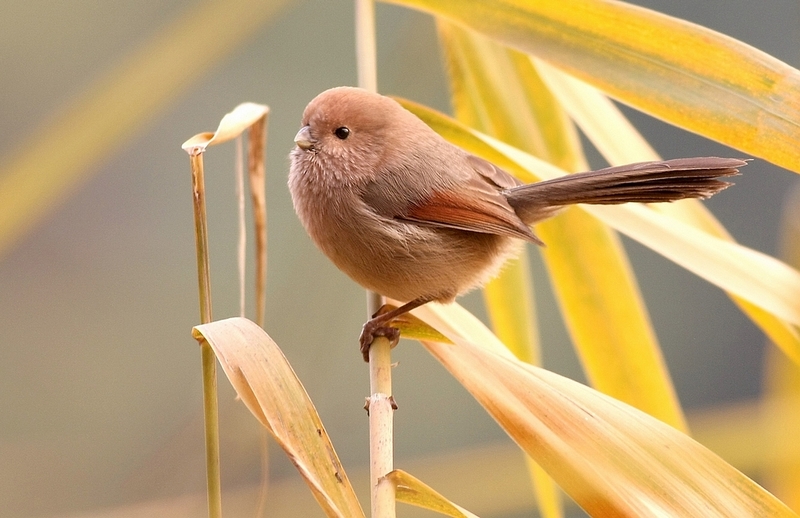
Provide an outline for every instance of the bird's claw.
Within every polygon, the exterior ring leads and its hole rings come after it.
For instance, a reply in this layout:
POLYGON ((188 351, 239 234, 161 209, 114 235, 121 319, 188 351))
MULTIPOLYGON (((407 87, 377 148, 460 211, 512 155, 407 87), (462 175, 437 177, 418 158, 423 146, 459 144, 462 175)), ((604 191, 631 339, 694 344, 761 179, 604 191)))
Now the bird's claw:
POLYGON ((369 321, 363 325, 359 340, 360 342, 360 350, 365 362, 369 362, 369 348, 376 337, 384 337, 389 340, 391 349, 396 346, 400 337, 400 332, 398 329, 377 323, 373 323, 373 321, 369 321))

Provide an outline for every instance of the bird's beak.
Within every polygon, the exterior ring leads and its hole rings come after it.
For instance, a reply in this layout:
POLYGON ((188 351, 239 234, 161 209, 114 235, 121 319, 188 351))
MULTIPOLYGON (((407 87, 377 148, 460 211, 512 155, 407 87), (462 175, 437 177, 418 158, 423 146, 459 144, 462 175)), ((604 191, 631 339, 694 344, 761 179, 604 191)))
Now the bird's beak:
POLYGON ((298 147, 304 150, 312 150, 316 141, 311 135, 310 128, 307 124, 301 128, 298 132, 294 138, 294 142, 296 143, 298 147))

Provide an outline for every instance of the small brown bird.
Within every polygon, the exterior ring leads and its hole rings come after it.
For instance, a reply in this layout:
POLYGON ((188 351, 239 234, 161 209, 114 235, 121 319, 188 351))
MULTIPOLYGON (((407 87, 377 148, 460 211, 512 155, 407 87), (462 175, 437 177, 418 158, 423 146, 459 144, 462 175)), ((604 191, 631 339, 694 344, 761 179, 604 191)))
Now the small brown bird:
POLYGON ((396 344, 400 331, 387 326, 392 319, 430 301, 447 302, 489 280, 519 248, 520 240, 542 245, 529 226, 555 214, 563 206, 576 203, 615 204, 630 202, 665 202, 685 198, 706 198, 730 185, 718 178, 737 174, 746 161, 712 157, 681 159, 625 165, 525 185, 503 170, 451 144, 391 98, 354 88, 342 87, 324 91, 307 105, 291 156, 289 186, 296 212, 311 238, 336 266, 361 285, 380 294, 406 302, 402 307, 374 317, 364 325, 360 338, 361 350, 368 361, 368 348, 375 336, 385 336, 396 344))

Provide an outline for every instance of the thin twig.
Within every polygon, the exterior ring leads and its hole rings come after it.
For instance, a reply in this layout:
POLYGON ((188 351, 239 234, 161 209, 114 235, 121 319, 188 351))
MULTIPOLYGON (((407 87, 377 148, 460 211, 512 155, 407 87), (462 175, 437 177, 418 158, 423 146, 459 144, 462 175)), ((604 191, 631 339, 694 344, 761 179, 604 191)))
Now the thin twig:
MULTIPOLYGON (((253 215, 255 242, 255 321, 260 327, 265 328, 267 249, 267 216, 265 182, 266 148, 267 123, 269 112, 267 111, 260 119, 251 125, 248 131, 248 175, 250 183, 251 200, 253 215)), ((265 428, 260 431, 261 478, 255 516, 260 517, 266 515, 269 491, 269 433, 265 428)))
POLYGON ((370 365, 370 397, 368 403, 370 442, 371 518, 393 518, 395 514, 395 486, 383 476, 393 470, 393 422, 394 402, 392 398, 391 365, 391 350, 389 342, 385 337, 379 337, 372 344, 369 351, 370 365))
POLYGON ((269 112, 267 111, 260 119, 251 125, 248 131, 248 175, 250 183, 251 199, 253 214, 255 241, 255 322, 263 329, 265 325, 267 269, 267 210, 266 205, 265 178, 267 126, 269 112))
MULTIPOLYGON (((391 349, 388 339, 378 337, 371 345, 369 354, 370 382, 370 396, 368 403, 370 438, 370 460, 371 514, 372 518, 393 518, 395 514, 395 486, 383 477, 393 469, 393 422, 394 402, 392 398, 391 371, 391 349)), ((356 16, 356 32, 358 83, 360 87, 373 92, 377 91, 377 77, 375 23, 375 8, 373 0, 356 0, 355 6, 356 16)), ((367 291, 369 318, 373 315, 383 303, 380 295, 367 291)))
POLYGON ((356 22, 356 42, 358 83, 359 87, 372 92, 377 92, 377 70, 375 24, 375 8, 373 0, 356 0, 355 6, 356 22))
MULTIPOLYGON (((219 439, 219 425, 217 395, 216 355, 207 343, 202 343, 201 348, 206 455, 208 505, 210 518, 221 518, 221 497, 219 439)), ((200 310, 200 323, 209 323, 212 319, 212 310, 210 290, 210 273, 208 247, 207 222, 204 181, 203 156, 202 152, 190 153, 193 189, 193 204, 194 212, 200 310)))
POLYGON ((246 257, 247 239, 245 209, 244 178, 244 163, 243 140, 240 134, 235 140, 236 157, 235 158, 235 178, 237 205, 238 221, 238 235, 237 258, 239 278, 239 304, 240 308, 239 317, 246 317, 246 287, 245 283, 246 277, 246 257))

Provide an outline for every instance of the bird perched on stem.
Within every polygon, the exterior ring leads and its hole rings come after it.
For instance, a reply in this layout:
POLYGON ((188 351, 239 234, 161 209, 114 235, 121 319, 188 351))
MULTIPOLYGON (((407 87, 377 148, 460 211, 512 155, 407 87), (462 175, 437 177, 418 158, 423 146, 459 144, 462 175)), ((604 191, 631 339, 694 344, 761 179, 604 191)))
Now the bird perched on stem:
POLYGON ((356 88, 338 87, 321 93, 307 105, 291 156, 289 187, 297 214, 312 240, 340 269, 365 288, 407 303, 396 309, 376 315, 363 326, 360 342, 365 361, 374 336, 385 336, 395 344, 400 331, 387 325, 398 316, 430 301, 446 302, 488 281, 519 248, 521 241, 543 244, 529 226, 552 216, 567 204, 606 204, 667 202, 685 198, 707 198, 730 185, 718 178, 735 175, 746 162, 738 159, 707 157, 639 163, 576 174, 526 185, 494 165, 451 144, 393 99, 356 88))

